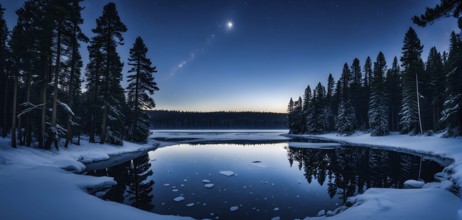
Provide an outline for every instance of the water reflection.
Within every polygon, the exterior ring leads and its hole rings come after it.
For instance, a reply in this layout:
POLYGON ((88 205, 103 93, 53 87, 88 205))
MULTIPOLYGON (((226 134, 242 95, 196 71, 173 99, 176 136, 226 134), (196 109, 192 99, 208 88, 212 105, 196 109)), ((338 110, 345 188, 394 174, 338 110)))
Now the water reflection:
POLYGON ((147 154, 133 160, 105 169, 89 172, 90 175, 101 176, 109 176, 113 177, 117 184, 108 190, 103 197, 103 199, 109 200, 121 203, 126 203, 137 208, 142 209, 147 211, 152 210, 154 206, 152 202, 153 196, 152 194, 154 182, 151 177, 154 172, 150 169, 151 165, 148 154, 147 154))
MULTIPOLYGON (((159 214, 189 216, 194 218, 247 219, 268 219, 278 216, 284 219, 302 218, 315 215, 321 209, 332 210, 344 203, 348 197, 363 192, 369 187, 402 188, 405 180, 418 178, 420 157, 412 155, 376 149, 355 147, 343 147, 331 149, 308 149, 292 148, 286 143, 247 144, 249 143, 231 144, 182 144, 158 149, 140 157, 113 167, 90 172, 91 175, 102 176, 113 176, 118 184, 108 190, 101 198, 122 203, 159 214), (228 176, 219 173, 226 170, 233 171, 236 175, 228 176), (210 188, 204 184, 213 184, 210 188)), ((433 174, 444 169, 435 162, 423 160, 421 178, 426 181, 433 181, 433 174)))
MULTIPOLYGON (((372 187, 385 188, 403 188, 404 181, 411 179, 419 179, 420 156, 384 150, 358 147, 343 147, 332 149, 311 149, 287 148, 287 149, 288 161, 292 168, 294 160, 298 162, 298 169, 303 170, 305 178, 309 184, 315 179, 321 185, 328 184, 328 195, 332 198, 337 195, 344 203, 348 197, 364 192, 367 189, 372 187)), ((434 181, 433 175, 443 169, 440 165, 433 161, 423 159, 420 174, 420 178, 427 182, 434 181)))

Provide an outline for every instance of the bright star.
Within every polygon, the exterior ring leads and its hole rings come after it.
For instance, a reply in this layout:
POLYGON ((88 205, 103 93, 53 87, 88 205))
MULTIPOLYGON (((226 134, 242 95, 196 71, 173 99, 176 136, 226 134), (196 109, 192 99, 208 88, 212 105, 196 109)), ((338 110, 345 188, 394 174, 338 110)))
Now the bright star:
POLYGON ((232 29, 233 27, 233 22, 232 21, 228 21, 226 25, 228 30, 232 29))

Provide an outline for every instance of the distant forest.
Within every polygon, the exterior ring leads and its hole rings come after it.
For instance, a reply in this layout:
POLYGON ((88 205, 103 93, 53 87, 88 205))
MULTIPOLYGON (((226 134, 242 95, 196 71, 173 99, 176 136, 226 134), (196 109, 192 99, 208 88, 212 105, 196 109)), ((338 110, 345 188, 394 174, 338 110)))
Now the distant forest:
POLYGON ((255 112, 226 112, 222 111, 218 112, 189 112, 177 111, 157 110, 147 111, 147 112, 151 119, 150 127, 154 129, 283 129, 287 128, 287 114, 283 113, 255 112))

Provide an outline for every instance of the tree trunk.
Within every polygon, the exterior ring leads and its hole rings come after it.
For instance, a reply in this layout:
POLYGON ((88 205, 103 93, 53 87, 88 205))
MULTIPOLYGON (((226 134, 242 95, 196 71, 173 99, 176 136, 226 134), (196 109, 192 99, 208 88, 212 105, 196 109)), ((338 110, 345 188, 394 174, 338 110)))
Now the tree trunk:
POLYGON ((132 128, 131 137, 131 141, 134 141, 134 137, 135 129, 138 119, 138 103, 139 83, 140 64, 140 60, 139 56, 137 62, 136 79, 135 96, 134 109, 135 107, 134 118, 132 128))
MULTIPOLYGON (((72 51, 71 66, 69 84, 68 95, 69 101, 68 99, 68 104, 71 109, 73 108, 73 99, 74 89, 73 87, 75 70, 76 56, 77 45, 76 44, 77 39, 76 32, 76 27, 78 27, 74 24, 73 32, 72 47, 72 51)), ((68 112, 67 129, 66 140, 64 146, 66 148, 67 148, 70 141, 72 143, 73 132, 72 130, 71 117, 72 119, 71 114, 70 116, 68 112)))
POLYGON ((420 102, 419 91, 418 80, 418 76, 416 72, 416 88, 417 102, 419 122, 420 129, 420 133, 422 133, 423 132, 422 127, 421 115, 420 108, 420 102))
POLYGON ((58 85, 58 78, 60 69, 61 47, 61 31, 62 21, 59 21, 58 25, 57 38, 57 45, 56 43, 57 49, 55 67, 54 82, 52 105, 52 115, 51 128, 49 132, 49 135, 47 143, 48 144, 50 144, 46 147, 49 148, 52 142, 54 142, 55 147, 58 151, 59 150, 57 144, 57 137, 56 137, 58 132, 57 129, 57 107, 58 85))
POLYGON ((5 83, 4 94, 4 98, 3 115, 3 128, 2 135, 4 138, 7 136, 7 132, 8 122, 7 124, 8 119, 7 115, 8 97, 8 83, 9 81, 7 73, 6 75, 5 83))
POLYGON ((11 143, 12 147, 16 148, 16 113, 17 95, 17 77, 14 77, 13 88, 13 96, 12 113, 12 128, 11 126, 12 132, 11 143))
MULTIPOLYGON (((25 145, 27 146, 31 146, 32 139, 31 130, 31 118, 30 114, 31 114, 30 112, 26 114, 26 119, 25 117, 26 122, 25 129, 26 127, 25 134, 25 140, 26 138, 25 145)), ((31 77, 29 73, 26 80, 26 102, 29 103, 30 103, 30 93, 31 81, 31 77)))
POLYGON ((96 123, 96 115, 98 99, 98 93, 99 79, 99 75, 100 63, 99 57, 97 57, 95 82, 94 89, 93 104, 91 107, 91 114, 90 129, 89 134, 90 132, 89 142, 94 143, 95 143, 96 123))
POLYGON ((107 132, 107 123, 108 111, 109 85, 108 85, 110 82, 109 78, 110 74, 110 66, 111 68, 110 61, 110 56, 111 36, 111 22, 109 18, 108 25, 108 32, 106 38, 107 38, 106 47, 106 76, 105 81, 106 79, 105 86, 104 101, 104 105, 101 132, 101 137, 100 144, 104 144, 106 140, 107 132))

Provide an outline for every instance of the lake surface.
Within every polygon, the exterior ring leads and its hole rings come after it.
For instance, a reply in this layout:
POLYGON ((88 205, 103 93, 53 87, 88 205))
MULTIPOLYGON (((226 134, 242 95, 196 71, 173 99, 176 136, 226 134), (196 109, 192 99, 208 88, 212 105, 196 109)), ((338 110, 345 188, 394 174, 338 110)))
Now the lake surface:
MULTIPOLYGON (((315 216, 321 210, 333 210, 342 205, 348 197, 362 192, 371 187, 402 188, 406 179, 419 179, 420 156, 364 147, 342 147, 327 149, 310 149, 292 148, 286 143, 243 144, 208 143, 206 144, 181 144, 157 149, 138 158, 113 167, 95 171, 90 171, 90 175, 104 175, 114 177, 118 184, 100 195, 102 198, 127 204, 159 214, 187 216, 200 219, 204 218, 217 219, 270 219, 277 216, 283 219, 303 218, 309 216, 315 216)), ((420 178, 426 181, 434 181, 434 174, 443 170, 442 166, 432 160, 422 160, 420 178)))

